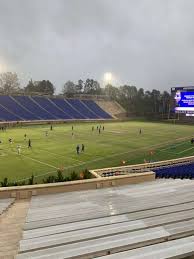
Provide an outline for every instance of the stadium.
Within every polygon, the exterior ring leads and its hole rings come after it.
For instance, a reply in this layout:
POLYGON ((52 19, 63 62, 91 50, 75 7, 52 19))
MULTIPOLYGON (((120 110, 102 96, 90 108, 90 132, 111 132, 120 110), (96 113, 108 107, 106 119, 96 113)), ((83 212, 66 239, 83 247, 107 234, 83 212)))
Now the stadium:
POLYGON ((0 95, 1 137, 1 160, 0 167, 1 187, 0 191, 1 203, 1 258, 59 258, 135 258, 160 258, 169 258, 168 253, 173 254, 174 258, 185 258, 193 254, 193 199, 192 195, 194 172, 194 148, 192 143, 193 131, 193 125, 186 122, 188 111, 184 112, 184 99, 189 99, 190 114, 192 114, 192 88, 172 89, 172 99, 176 99, 174 103, 172 119, 156 121, 129 119, 126 110, 117 102, 112 100, 106 96, 90 96, 84 95, 72 98, 65 98, 61 96, 27 95, 0 95), (182 104, 177 106, 177 97, 181 92, 182 97, 178 100, 182 104), (175 118, 178 106, 179 121, 175 118))
POLYGON ((194 64, 193 53, 193 31, 192 24, 194 8, 192 1, 175 0, 163 1, 145 0, 112 2, 111 0, 31 1, 22 0, 10 1, 0 0, 0 7, 0 213, 0 259, 189 259, 194 259, 194 84, 192 68, 194 64))

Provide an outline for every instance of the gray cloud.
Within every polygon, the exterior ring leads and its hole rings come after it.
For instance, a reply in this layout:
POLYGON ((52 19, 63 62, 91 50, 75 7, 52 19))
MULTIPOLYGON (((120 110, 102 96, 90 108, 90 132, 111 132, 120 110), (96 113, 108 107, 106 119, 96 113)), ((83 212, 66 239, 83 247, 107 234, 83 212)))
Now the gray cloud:
POLYGON ((169 90, 171 86, 182 85, 194 85, 193 69, 194 65, 194 33, 193 29, 194 15, 194 0, 121 0, 117 1, 109 0, 32 0, 0 0, 0 69, 16 71, 25 83, 30 77, 35 80, 50 79, 55 85, 59 92, 63 83, 69 79, 75 81, 81 78, 91 77, 101 81, 104 73, 110 70, 115 76, 115 84, 129 83, 147 89, 157 88, 163 90, 169 90))

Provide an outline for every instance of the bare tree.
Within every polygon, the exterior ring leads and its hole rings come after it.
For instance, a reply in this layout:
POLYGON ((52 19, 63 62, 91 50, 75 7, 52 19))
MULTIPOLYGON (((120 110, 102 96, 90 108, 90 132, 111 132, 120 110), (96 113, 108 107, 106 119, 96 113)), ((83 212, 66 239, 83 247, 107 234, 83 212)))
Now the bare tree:
POLYGON ((8 72, 4 73, 1 73, 0 76, 0 89, 3 93, 8 94, 15 92, 19 90, 20 85, 18 77, 16 73, 8 72))

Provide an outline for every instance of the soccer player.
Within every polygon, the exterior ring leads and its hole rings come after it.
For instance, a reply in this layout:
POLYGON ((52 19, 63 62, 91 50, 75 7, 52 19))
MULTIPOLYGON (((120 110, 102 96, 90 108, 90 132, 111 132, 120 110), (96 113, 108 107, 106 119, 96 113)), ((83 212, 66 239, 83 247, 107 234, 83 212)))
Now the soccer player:
POLYGON ((76 151, 78 155, 79 154, 80 148, 78 144, 76 147, 76 151))
POLYGON ((72 132, 74 129, 73 124, 72 126, 72 132))
POLYGON ((13 141, 10 137, 9 139, 9 143, 12 144, 13 144, 13 141))
POLYGON ((92 131, 94 131, 94 126, 92 126, 92 131))
POLYGON ((85 148, 84 144, 82 144, 81 152, 84 152, 85 148))
POLYGON ((97 125, 97 129, 98 131, 98 127, 97 125))
POLYGON ((139 133, 141 136, 142 131, 140 127, 139 133))
POLYGON ((101 129, 99 127, 99 135, 101 133, 101 129))
POLYGON ((102 129, 103 129, 104 132, 104 125, 102 129))
POLYGON ((52 132, 53 128, 52 124, 51 123, 50 129, 52 132))
POLYGON ((28 142, 28 148, 32 148, 31 141, 31 139, 29 139, 28 142))
POLYGON ((24 140, 26 140, 27 135, 25 133, 24 136, 24 140))
POLYGON ((17 145, 17 152, 19 156, 21 153, 21 146, 19 145, 17 145))

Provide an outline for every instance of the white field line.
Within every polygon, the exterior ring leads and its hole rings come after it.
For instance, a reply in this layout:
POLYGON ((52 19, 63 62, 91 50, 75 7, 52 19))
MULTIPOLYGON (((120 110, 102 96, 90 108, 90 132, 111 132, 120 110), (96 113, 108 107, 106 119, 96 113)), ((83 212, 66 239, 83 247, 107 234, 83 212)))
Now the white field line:
MULTIPOLYGON (((185 144, 185 142, 180 142, 182 143, 178 143, 172 146, 175 147, 180 146, 185 144)), ((169 149, 173 148, 168 146, 167 148, 161 149, 161 151, 167 150, 168 149, 169 149)))
POLYGON ((178 155, 179 153, 167 151, 165 150, 160 150, 160 152, 161 152, 174 155, 178 155))
MULTIPOLYGON (((46 165, 53 168, 58 169, 58 168, 52 165, 41 161, 27 156, 23 154, 21 154, 17 156, 21 156, 36 162, 42 164, 46 165)), ((18 154, 15 152, 10 150, 7 152, 13 152, 11 153, 18 154)))
POLYGON ((184 150, 178 153, 179 154, 181 154, 185 152, 194 148, 194 147, 190 147, 190 148, 184 150))
MULTIPOLYGON (((60 157, 65 158, 66 155, 69 155, 67 154, 62 155, 57 153, 51 152, 41 148, 38 149, 44 151, 42 152, 47 152, 47 153, 55 155, 56 157, 60 157)), ((68 159, 73 160, 77 162, 81 163, 84 161, 80 161, 80 160, 69 157, 68 158, 68 159)))
POLYGON ((26 158, 41 164, 43 164, 53 168, 58 169, 58 168, 52 165, 41 161, 27 156, 22 154, 19 154, 22 156, 26 158))

